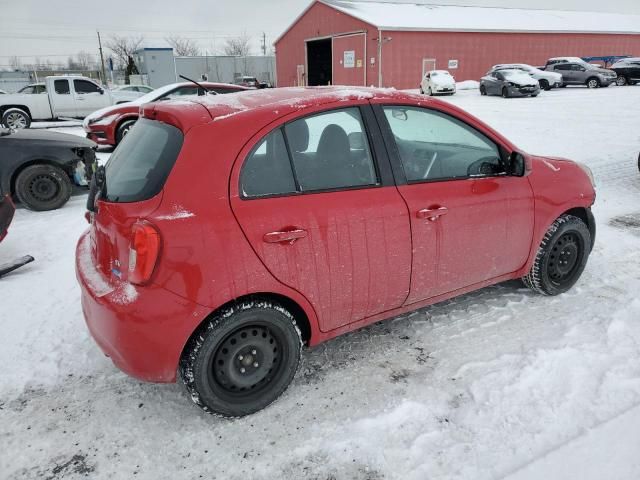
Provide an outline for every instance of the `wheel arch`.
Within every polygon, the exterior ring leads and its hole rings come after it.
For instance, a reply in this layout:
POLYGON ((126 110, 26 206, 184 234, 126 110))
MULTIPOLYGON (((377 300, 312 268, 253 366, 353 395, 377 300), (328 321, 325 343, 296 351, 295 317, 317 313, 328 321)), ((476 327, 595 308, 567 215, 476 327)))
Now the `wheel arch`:
POLYGON ((4 105, 0 106, 0 118, 4 115, 6 111, 14 108, 19 109, 24 111, 28 114, 31 119, 33 119, 33 117, 29 108, 25 105, 22 105, 13 104, 9 105, 4 105))
POLYGON ((313 331, 309 317, 303 307, 296 301, 284 295, 271 292, 258 292, 244 295, 229 301, 210 312, 194 329, 190 336, 184 342, 180 356, 181 359, 191 339, 202 331, 211 317, 217 313, 225 309, 241 303, 245 301, 254 301, 261 300, 274 301, 280 304, 291 313, 294 317, 301 334, 303 342, 308 345, 311 341, 313 335, 313 331))
POLYGON ((574 207, 562 213, 560 216, 565 215, 572 215, 576 217, 581 219, 587 226, 590 234, 591 240, 591 251, 595 243, 596 233, 596 228, 595 219, 589 207, 574 207))

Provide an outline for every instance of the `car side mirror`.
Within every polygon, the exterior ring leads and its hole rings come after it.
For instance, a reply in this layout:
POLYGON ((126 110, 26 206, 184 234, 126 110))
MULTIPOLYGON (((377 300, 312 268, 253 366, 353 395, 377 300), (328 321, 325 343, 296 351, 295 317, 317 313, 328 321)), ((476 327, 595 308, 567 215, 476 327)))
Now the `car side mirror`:
POLYGON ((527 164, 526 159, 524 155, 516 151, 511 153, 508 159, 507 166, 507 174, 511 176, 518 176, 523 177, 527 172, 527 164))
POLYGON ((103 88, 100 88, 99 86, 98 91, 102 96, 104 93, 105 93, 103 88))

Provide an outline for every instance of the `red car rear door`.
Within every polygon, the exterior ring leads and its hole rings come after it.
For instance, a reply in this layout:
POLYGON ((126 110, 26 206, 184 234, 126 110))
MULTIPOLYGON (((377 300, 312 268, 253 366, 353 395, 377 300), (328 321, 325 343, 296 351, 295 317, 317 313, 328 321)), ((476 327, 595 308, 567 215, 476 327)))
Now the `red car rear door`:
POLYGON ((411 265, 411 235, 406 205, 394 185, 389 163, 379 135, 364 127, 377 128, 370 105, 324 111, 299 119, 293 119, 277 128, 259 133, 236 160, 230 186, 232 209, 253 249, 274 277, 304 295, 315 308, 323 331, 328 331, 402 305, 408 295, 411 265))
POLYGON ((378 118, 386 132, 387 143, 392 143, 390 149, 396 163, 396 177, 401 179, 398 189, 408 204, 412 227, 413 249, 413 267, 411 291, 406 303, 412 303, 435 296, 448 293, 514 272, 524 264, 528 257, 532 239, 534 215, 532 191, 527 178, 506 176, 502 151, 497 143, 475 128, 457 118, 434 109, 404 106, 375 106, 378 118))

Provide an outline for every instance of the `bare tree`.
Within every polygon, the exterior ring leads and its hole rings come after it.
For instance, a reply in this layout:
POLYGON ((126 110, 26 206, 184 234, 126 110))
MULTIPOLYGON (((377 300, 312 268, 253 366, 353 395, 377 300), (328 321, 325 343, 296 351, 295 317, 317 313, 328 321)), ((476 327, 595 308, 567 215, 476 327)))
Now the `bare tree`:
POLYGON ((13 56, 9 58, 9 64, 12 70, 18 70, 21 68, 22 64, 21 59, 17 56, 13 56))
POLYGON ((130 61, 129 59, 133 57, 133 53, 140 48, 143 41, 143 36, 131 37, 112 35, 106 43, 106 46, 113 54, 122 68, 128 65, 130 61))
POLYGON ((76 56, 76 63, 81 69, 86 70, 90 70, 94 66, 94 62, 93 55, 83 50, 81 50, 76 56))
POLYGON ((251 49, 250 41, 250 37, 245 34, 241 35, 242 36, 231 38, 226 40, 224 47, 224 51, 225 55, 236 56, 246 56, 250 55, 251 49))
POLYGON ((200 49, 192 39, 190 39, 178 36, 171 36, 164 39, 174 50, 174 54, 177 56, 200 56, 200 49))

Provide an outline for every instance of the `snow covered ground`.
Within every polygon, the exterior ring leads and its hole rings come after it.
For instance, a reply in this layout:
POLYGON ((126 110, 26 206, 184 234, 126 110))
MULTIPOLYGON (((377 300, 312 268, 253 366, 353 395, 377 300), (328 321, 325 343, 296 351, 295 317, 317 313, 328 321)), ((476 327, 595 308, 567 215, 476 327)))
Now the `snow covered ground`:
MULTIPOLYGON (((61 210, 41 214, 19 209, 7 239, 0 245, 0 262, 30 253, 37 261, 0 281, 0 479, 80 478, 367 479, 625 479, 640 478, 640 174, 635 163, 640 148, 640 87, 570 88, 542 93, 539 98, 509 99, 482 97, 472 89, 446 99, 482 118, 529 152, 570 157, 592 167, 599 189, 594 212, 598 222, 597 244, 580 283, 566 295, 550 298, 532 294, 517 281, 499 285, 352 333, 306 352, 295 382, 280 400, 262 412, 239 420, 223 420, 204 414, 190 402, 179 385, 144 384, 122 374, 99 351, 84 326, 73 269, 75 241, 86 226, 83 216, 85 195, 76 196, 61 210)), ((81 128, 61 128, 81 135, 81 128)))

